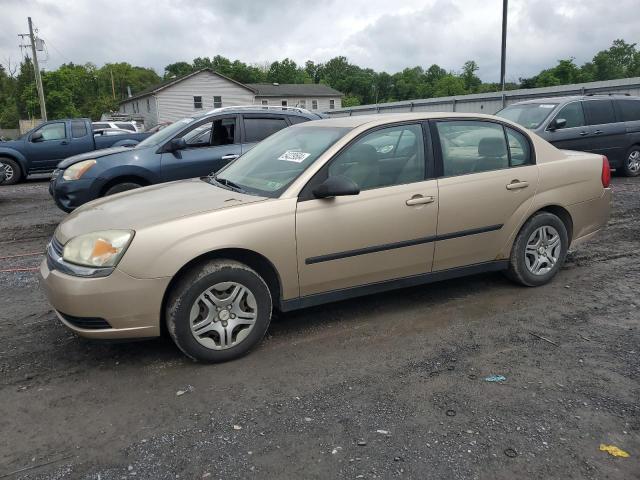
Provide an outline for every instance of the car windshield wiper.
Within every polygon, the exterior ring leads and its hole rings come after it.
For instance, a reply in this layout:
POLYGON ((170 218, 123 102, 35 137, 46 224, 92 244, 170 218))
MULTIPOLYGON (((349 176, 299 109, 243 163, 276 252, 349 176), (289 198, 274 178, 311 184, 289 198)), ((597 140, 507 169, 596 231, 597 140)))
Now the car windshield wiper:
POLYGON ((242 193, 246 193, 240 186, 229 180, 224 178, 219 178, 215 175, 210 175, 209 178, 216 183, 224 188, 225 188, 242 193))

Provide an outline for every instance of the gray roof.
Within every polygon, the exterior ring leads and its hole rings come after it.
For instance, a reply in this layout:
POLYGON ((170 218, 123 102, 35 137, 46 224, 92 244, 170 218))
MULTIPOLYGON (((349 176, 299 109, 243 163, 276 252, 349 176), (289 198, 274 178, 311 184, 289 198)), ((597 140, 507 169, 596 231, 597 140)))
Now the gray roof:
POLYGON ((209 68, 204 68, 181 76, 168 79, 165 80, 160 83, 147 88, 119 102, 119 104, 126 103, 132 100, 138 99, 157 92, 180 82, 181 81, 206 71, 218 76, 226 80, 253 92, 255 93, 254 89, 221 74, 209 68))
POLYGON ((257 96, 286 97, 325 97, 329 96, 336 97, 342 97, 344 94, 324 84, 284 84, 262 83, 253 83, 245 85, 255 91, 257 96))

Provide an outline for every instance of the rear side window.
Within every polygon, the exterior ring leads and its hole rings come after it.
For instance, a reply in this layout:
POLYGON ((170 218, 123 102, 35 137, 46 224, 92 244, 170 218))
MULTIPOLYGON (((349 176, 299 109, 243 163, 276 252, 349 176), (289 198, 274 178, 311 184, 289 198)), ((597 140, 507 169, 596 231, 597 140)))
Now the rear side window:
POLYGON ((288 126, 284 118, 270 118, 244 117, 245 137, 245 142, 248 143, 258 142, 278 131, 288 126))
POLYGON ((573 102, 562 107, 554 119, 562 119, 566 120, 566 125, 558 128, 567 128, 580 127, 585 125, 584 115, 582 106, 580 102, 573 102))
POLYGON ((587 122, 587 125, 596 125, 612 123, 616 121, 612 102, 609 100, 588 100, 583 102, 583 105, 587 122))
POLYGON ((531 147, 528 141, 522 133, 507 127, 505 127, 508 143, 510 158, 510 166, 513 167, 525 165, 532 163, 531 147))
POLYGON ((618 105, 620 116, 622 121, 636 121, 640 120, 640 100, 615 100, 616 104, 618 105))
POLYGON ((72 121, 71 123, 72 133, 72 137, 75 138, 80 138, 86 136, 88 133, 86 125, 84 121, 72 121))

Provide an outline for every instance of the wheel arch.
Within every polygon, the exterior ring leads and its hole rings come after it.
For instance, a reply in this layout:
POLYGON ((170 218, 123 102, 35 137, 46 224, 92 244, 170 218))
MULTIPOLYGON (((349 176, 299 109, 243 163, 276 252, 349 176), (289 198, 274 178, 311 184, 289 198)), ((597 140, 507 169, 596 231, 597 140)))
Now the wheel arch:
POLYGON ((0 160, 3 158, 10 159, 18 163, 19 167, 20 167, 22 176, 25 177, 28 175, 28 163, 25 157, 24 157, 16 151, 10 149, 6 149, 0 148, 0 160))
POLYGON ((281 294, 282 290, 280 277, 275 267, 271 261, 261 254, 248 249, 238 248, 223 248, 225 249, 214 250, 200 255, 191 260, 181 267, 172 278, 165 290, 162 302, 160 316, 160 327, 163 335, 167 332, 166 319, 166 307, 169 295, 174 286, 181 277, 187 272, 198 265, 207 261, 219 259, 234 260, 244 264, 256 271, 263 279, 267 285, 273 300, 274 308, 278 308, 281 304, 281 294))
POLYGON ((113 178, 108 181, 102 187, 100 191, 100 197, 104 196, 105 193, 112 187, 120 183, 131 182, 140 184, 142 186, 146 186, 151 185, 152 182, 142 176, 134 174, 123 174, 125 175, 120 175, 113 178))
MULTIPOLYGON (((555 205, 551 204, 540 208, 531 214, 527 219, 527 221, 534 215, 540 212, 547 212, 552 214, 558 217, 563 223, 567 231, 569 246, 571 244, 573 237, 573 220, 569 211, 563 207, 559 205, 555 205)), ((521 225, 520 229, 523 227, 521 225)))

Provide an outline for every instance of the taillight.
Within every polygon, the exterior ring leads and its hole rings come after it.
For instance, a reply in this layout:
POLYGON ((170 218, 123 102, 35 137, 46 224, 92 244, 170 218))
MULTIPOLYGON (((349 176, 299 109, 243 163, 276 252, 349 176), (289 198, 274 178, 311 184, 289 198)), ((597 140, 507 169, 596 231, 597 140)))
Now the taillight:
POLYGON ((601 180, 603 188, 608 188, 610 184, 611 178, 611 172, 608 159, 606 156, 602 156, 602 161, 603 159, 602 165, 601 180))

